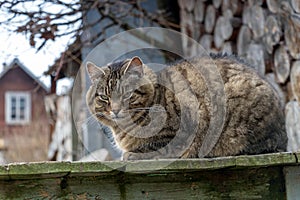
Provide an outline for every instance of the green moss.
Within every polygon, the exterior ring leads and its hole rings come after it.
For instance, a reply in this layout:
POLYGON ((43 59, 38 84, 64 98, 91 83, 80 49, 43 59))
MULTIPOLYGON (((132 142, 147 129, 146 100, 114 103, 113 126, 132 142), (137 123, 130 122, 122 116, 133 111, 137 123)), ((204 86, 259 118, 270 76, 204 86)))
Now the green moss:
POLYGON ((102 162, 51 162, 29 163, 15 163, 4 166, 0 166, 0 179, 31 179, 36 178, 59 177, 70 175, 78 175, 99 174, 114 174, 119 171, 134 173, 147 173, 153 171, 159 171, 163 172, 174 171, 213 170, 231 167, 254 167, 278 165, 295 164, 300 157, 300 153, 296 154, 290 153, 278 153, 274 154, 270 154, 248 156, 224 157, 208 159, 209 158, 201 159, 175 159, 132 161, 124 162, 120 161, 102 162))
POLYGON ((244 156, 240 156, 236 157, 236 163, 237 167, 247 167, 245 166, 252 167, 268 166, 275 165, 280 165, 291 164, 296 163, 296 157, 291 153, 278 153, 274 154, 266 154, 260 155, 244 156))
POLYGON ((119 161, 107 162, 50 162, 10 164, 6 166, 0 166, 0 199, 39 199, 43 198, 48 199, 65 199, 88 198, 93 199, 97 198, 104 199, 189 199, 238 199, 245 196, 249 199, 273 199, 273 197, 280 199, 284 198, 285 194, 285 185, 283 171, 284 166, 296 165, 300 154, 286 153, 273 154, 249 156, 226 157, 207 159, 185 159, 130 161, 126 162, 119 161))

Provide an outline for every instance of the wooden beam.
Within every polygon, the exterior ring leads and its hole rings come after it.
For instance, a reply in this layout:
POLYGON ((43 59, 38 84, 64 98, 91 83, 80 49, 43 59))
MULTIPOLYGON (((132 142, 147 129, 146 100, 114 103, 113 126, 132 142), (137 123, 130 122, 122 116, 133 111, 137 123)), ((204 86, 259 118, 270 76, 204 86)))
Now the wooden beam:
MULTIPOLYGON (((238 199, 242 198, 253 199, 285 199, 286 191, 292 191, 292 189, 285 189, 285 185, 283 169, 285 167, 294 166, 299 169, 298 154, 288 153, 271 154, 250 156, 225 157, 208 159, 182 159, 131 161, 124 162, 120 161, 106 162, 51 162, 11 164, 0 167, 0 199, 39 199, 43 198, 48 199, 55 199, 60 198, 67 199, 71 198, 80 199, 148 199, 238 199)), ((293 183, 293 179, 288 181, 287 186, 293 183)))

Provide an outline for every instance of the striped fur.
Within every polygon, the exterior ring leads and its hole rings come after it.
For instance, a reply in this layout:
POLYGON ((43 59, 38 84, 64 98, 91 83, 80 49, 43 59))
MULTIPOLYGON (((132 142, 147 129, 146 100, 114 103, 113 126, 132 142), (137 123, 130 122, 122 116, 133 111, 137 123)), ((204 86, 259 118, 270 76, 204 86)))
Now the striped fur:
POLYGON ((285 132, 284 116, 279 104, 279 100, 272 87, 253 70, 240 60, 225 56, 216 56, 213 60, 206 58, 194 58, 187 61, 183 60, 172 65, 159 72, 155 73, 149 68, 137 57, 119 62, 100 68, 91 63, 87 63, 87 70, 93 83, 86 96, 87 104, 92 114, 96 117, 98 121, 111 128, 116 143, 125 153, 125 159, 175 158, 173 157, 190 158, 202 157, 199 152, 210 125, 210 121, 217 112, 212 110, 212 104, 211 99, 214 94, 209 91, 206 79, 214 79, 213 75, 200 70, 213 65, 216 66, 224 84, 226 111, 224 118, 224 126, 221 134, 212 150, 204 156, 209 157, 224 156, 246 154, 255 154, 272 152, 285 151, 287 140, 285 132), (174 150, 178 147, 179 151, 174 150))

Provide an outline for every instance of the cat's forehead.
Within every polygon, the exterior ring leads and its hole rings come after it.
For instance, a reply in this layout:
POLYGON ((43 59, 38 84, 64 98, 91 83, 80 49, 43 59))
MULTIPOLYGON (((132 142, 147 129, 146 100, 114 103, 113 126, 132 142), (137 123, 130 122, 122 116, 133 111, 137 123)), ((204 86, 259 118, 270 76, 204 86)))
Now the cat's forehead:
POLYGON ((116 81, 116 79, 120 79, 122 74, 123 68, 128 64, 129 60, 123 60, 125 61, 121 61, 107 64, 106 66, 101 67, 104 73, 104 75, 98 77, 98 81, 97 84, 98 86, 105 85, 109 82, 107 81, 113 82, 111 81, 116 81))
POLYGON ((107 66, 110 71, 111 74, 116 73, 122 74, 120 73, 123 71, 124 67, 126 67, 130 60, 128 59, 125 60, 111 63, 110 62, 107 66))

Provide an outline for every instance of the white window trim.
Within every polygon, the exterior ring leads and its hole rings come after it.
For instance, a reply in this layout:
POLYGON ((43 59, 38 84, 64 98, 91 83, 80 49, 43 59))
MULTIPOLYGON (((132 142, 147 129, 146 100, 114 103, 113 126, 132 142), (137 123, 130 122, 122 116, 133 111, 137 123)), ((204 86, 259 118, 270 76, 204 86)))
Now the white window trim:
POLYGON ((18 91, 7 91, 5 94, 5 118, 6 124, 13 125, 24 125, 30 123, 31 119, 31 97, 30 92, 18 91), (18 97, 16 98, 25 97, 26 101, 25 108, 25 115, 24 119, 17 119, 19 118, 13 120, 11 117, 11 98, 14 97, 18 97))

